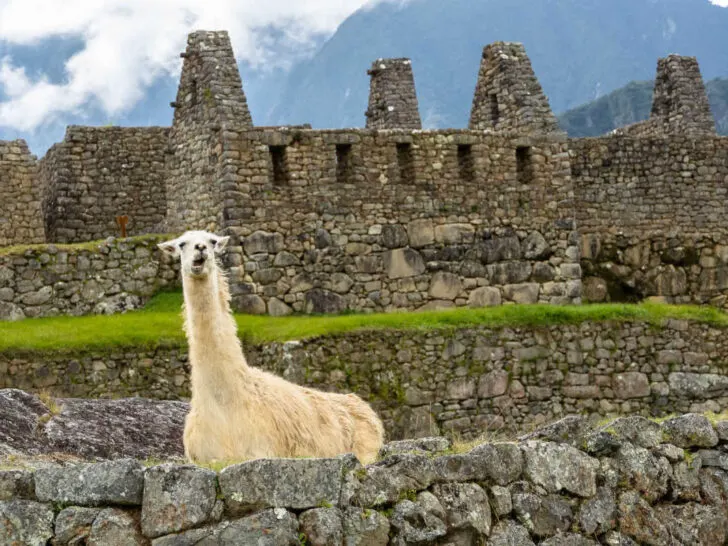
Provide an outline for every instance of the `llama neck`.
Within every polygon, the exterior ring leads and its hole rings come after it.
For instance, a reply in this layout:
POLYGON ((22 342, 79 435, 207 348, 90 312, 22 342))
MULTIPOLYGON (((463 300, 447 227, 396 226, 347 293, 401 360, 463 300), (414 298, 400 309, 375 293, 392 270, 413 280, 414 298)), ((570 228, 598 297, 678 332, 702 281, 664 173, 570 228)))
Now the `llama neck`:
POLYGON ((183 276, 185 327, 189 348, 189 355, 192 368, 192 384, 194 396, 195 385, 203 377, 225 383, 229 376, 247 372, 248 368, 237 333, 237 326, 230 310, 227 279, 219 272, 204 279, 196 279, 183 276))

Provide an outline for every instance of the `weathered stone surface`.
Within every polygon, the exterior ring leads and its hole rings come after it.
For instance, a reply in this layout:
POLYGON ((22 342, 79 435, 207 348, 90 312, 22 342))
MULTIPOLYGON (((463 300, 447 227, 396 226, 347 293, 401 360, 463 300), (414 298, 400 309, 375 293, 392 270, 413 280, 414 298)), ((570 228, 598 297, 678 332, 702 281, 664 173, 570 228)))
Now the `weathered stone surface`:
POLYGON ((361 478, 361 485, 355 496, 355 503, 364 507, 369 507, 396 502, 402 494, 408 491, 425 489, 435 481, 436 475, 433 463, 428 457, 421 455, 403 454, 393 456, 371 465, 366 468, 366 476, 361 478))
POLYGON ((272 233, 261 231, 256 231, 252 234, 244 239, 243 246, 246 254, 249 256, 256 254, 265 253, 274 254, 279 252, 284 249, 284 243, 283 236, 279 233, 272 233))
POLYGON ((144 480, 144 469, 138 461, 130 459, 121 459, 107 462, 78 464, 64 466, 56 465, 40 468, 35 473, 35 483, 36 495, 39 500, 86 506, 99 506, 104 504, 141 505, 144 480))
POLYGON ((0 470, 0 501, 7 501, 21 499, 35 500, 35 494, 33 474, 25 470, 0 470))
POLYGON ((597 277, 586 277, 583 281, 583 296, 585 301, 592 303, 598 303, 607 301, 608 297, 608 287, 607 283, 604 279, 597 277))
POLYGON ((596 493, 596 470, 599 466, 597 461, 573 447, 534 441, 530 441, 521 446, 524 457, 524 475, 534 483, 543 487, 548 491, 554 493, 564 490, 582 497, 593 497, 596 493))
POLYGON ((478 386, 478 396, 482 398, 491 398, 505 394, 507 390, 509 381, 509 375, 507 371, 503 370, 496 370, 481 377, 478 386))
POLYGON ((54 513, 50 505, 24 500, 14 500, 12 501, 0 501, 0 543, 7 545, 45 546, 47 542, 53 535, 53 527, 54 513))
POLYGON ((629 491, 620 494, 618 503, 619 525, 620 532, 632 538, 638 542, 654 546, 662 546, 670 543, 670 534, 659 516, 646 501, 641 498, 639 494, 633 491, 629 491))
POLYGON ((296 509, 316 508, 324 503, 339 505, 342 480, 346 462, 344 458, 331 459, 259 459, 227 467, 219 473, 220 487, 224 497, 227 510, 234 514, 241 514, 269 507, 282 507, 296 509))
POLYGON ((500 290, 494 287, 480 287, 471 292, 468 299, 468 305, 475 308, 482 307, 487 307, 500 305, 502 300, 500 290))
POLYGON ((266 313, 266 304, 264 299, 260 296, 256 294, 247 294, 235 298, 235 307, 243 314, 256 315, 262 315, 266 313))
POLYGON ((435 273, 433 276, 430 287, 429 293, 432 298, 447 300, 454 300, 460 293, 462 289, 462 284, 459 277, 457 275, 443 271, 435 273))
POLYGON ((75 544, 83 544, 87 541, 94 521, 102 509, 98 508, 74 507, 69 507, 60 511, 56 518, 54 539, 58 545, 75 544))
POLYGON ((115 400, 57 399, 60 411, 45 424, 43 432, 50 450, 72 454, 87 458, 166 458, 183 456, 182 435, 185 417, 189 410, 189 405, 183 402, 150 400, 138 398, 115 400))
POLYGON ((710 422, 705 416, 696 414, 687 414, 676 417, 667 420, 662 423, 662 429, 664 440, 682 448, 699 447, 714 447, 718 442, 718 436, 710 422))
POLYGON ((347 306, 346 300, 339 295, 323 289, 313 288, 306 293, 305 298, 305 309, 308 314, 335 314, 340 313, 346 310, 347 306))
POLYGON ((523 284, 515 284, 503 286, 503 296, 508 300, 522 304, 532 304, 538 302, 540 287, 537 283, 525 283, 523 284))
POLYGON ((595 496, 583 502, 579 511, 578 520, 581 528, 587 535, 602 534, 614 528, 616 524, 616 501, 614 493, 611 489, 604 487, 598 487, 597 492, 595 496))
POLYGON ((491 525, 491 511, 486 493, 479 485, 471 483, 461 484, 439 484, 434 486, 432 490, 443 508, 448 531, 471 531, 473 538, 486 536, 490 533, 491 525))
POLYGON ((582 447, 585 436, 593 429, 588 419, 582 416, 567 416, 557 421, 538 428, 536 431, 519 437, 519 440, 543 440, 571 445, 575 447, 582 447))
POLYGON ((661 506, 656 509, 657 515, 665 525, 673 539, 681 544, 699 544, 703 545, 716 544, 725 544, 728 527, 728 519, 723 511, 716 507, 704 506, 692 503, 675 506, 661 506))
POLYGON ((499 518, 509 514, 512 510, 512 500, 510 490, 505 487, 495 485, 490 488, 490 504, 494 515, 499 518))
POLYGON ((403 278, 421 275, 425 272, 425 264, 420 253, 415 250, 407 248, 392 250, 384 254, 383 262, 385 270, 390 279, 394 279, 403 278))
POLYGON ((276 317, 291 315, 293 311, 288 305, 276 298, 271 298, 268 302, 268 315, 276 317))
POLYGON ((409 237, 409 243, 412 248, 422 248, 433 244, 435 240, 434 229, 432 220, 428 219, 423 219, 419 220, 414 220, 408 224, 407 229, 409 237))
POLYGON ((523 248, 523 258, 530 260, 539 260, 547 257, 550 253, 550 248, 545 238, 538 232, 531 232, 525 239, 522 244, 523 248))
POLYGON ((445 536, 447 528, 444 522, 445 512, 437 498, 431 492, 425 491, 418 494, 415 501, 403 500, 396 504, 390 519, 393 532, 393 537, 391 544, 398 546, 404 546, 410 544, 434 543, 438 538, 445 536))
POLYGON ((513 505, 513 510, 520 523, 536 536, 542 538, 566 531, 570 528, 573 520, 573 513, 570 503, 565 499, 557 495, 537 495, 532 485, 527 483, 519 482, 510 487, 513 505))
POLYGON ((619 450, 615 458, 615 462, 620 474, 621 481, 636 490, 641 492, 646 499, 652 502, 664 496, 667 492, 670 478, 672 474, 672 469, 667 459, 654 456, 646 449, 628 444, 624 444, 619 450))
POLYGON ((723 451, 713 450, 700 450, 698 454, 701 460, 702 467, 713 467, 728 471, 728 454, 723 451))
POLYGON ((435 454, 447 451, 452 446, 452 441, 445 437, 427 437, 410 440, 402 440, 390 442, 384 445, 380 451, 380 458, 385 458, 392 455, 410 453, 435 454))
POLYGON ((389 224, 382 227, 382 245, 387 248, 401 248, 408 245, 409 241, 407 232, 403 226, 398 224, 389 224))
POLYGON ((577 534, 571 533, 567 533, 561 535, 555 536, 541 542, 539 546, 597 546, 600 544, 594 540, 589 539, 577 534))
POLYGON ((522 526, 510 520, 503 520, 494 526, 488 542, 488 546, 536 546, 531 539, 528 530, 522 526))
POLYGON ((166 464, 147 468, 144 477, 144 490, 141 517, 141 524, 144 535, 151 538, 192 528, 209 520, 216 502, 216 474, 212 471, 190 465, 184 466, 166 464))
POLYGON ((435 226, 435 240, 437 243, 450 244, 458 244, 472 242, 474 235, 474 227, 469 224, 443 224, 435 226))
POLYGON ((343 535, 342 512, 337 508, 316 508, 302 513, 299 517, 300 530, 306 538, 306 544, 313 546, 340 546, 343 541, 343 535))
POLYGON ((355 507, 348 507, 344 512, 343 526, 344 534, 344 546, 387 546, 389 543, 390 524, 387 518, 375 510, 365 510, 355 507))
POLYGON ((17 454, 38 454, 45 451, 43 443, 38 441, 34 434, 38 418, 45 414, 50 410, 35 396, 16 389, 2 389, 0 393, 0 413, 3 417, 0 421, 0 455, 17 454))
POLYGON ((721 396, 725 396, 728 392, 728 377, 715 374, 701 374, 685 372, 675 372, 669 374, 668 381, 671 392, 678 396, 694 399, 709 399, 721 396))
POLYGON ((648 448, 653 448, 658 446, 662 440, 662 430, 658 424, 643 417, 639 416, 629 416, 618 418, 602 427, 602 430, 607 432, 618 441, 624 441, 632 443, 639 447, 648 448))
POLYGON ((266 510, 243 518, 230 521, 225 521, 213 526, 190 530, 179 534, 162 537, 153 541, 153 546, 195 546, 205 544, 220 546, 236 546, 249 544, 259 546, 300 546, 298 527, 298 521, 294 515, 282 508, 275 508, 266 510))
POLYGON ((648 377, 644 374, 639 372, 627 372, 614 375, 613 387, 616 398, 625 399, 639 398, 649 396, 651 391, 648 377))

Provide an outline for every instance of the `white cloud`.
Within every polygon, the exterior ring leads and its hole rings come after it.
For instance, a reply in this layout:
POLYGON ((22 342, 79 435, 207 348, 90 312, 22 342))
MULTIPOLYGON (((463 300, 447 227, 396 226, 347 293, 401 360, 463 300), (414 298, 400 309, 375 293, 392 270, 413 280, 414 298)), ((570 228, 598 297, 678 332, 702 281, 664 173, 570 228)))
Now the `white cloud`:
POLYGON ((177 74, 181 65, 179 53, 185 49, 187 33, 199 29, 229 31, 237 58, 259 67, 285 63, 291 59, 277 58, 268 41, 260 39, 261 30, 272 25, 284 32, 283 40, 291 51, 307 51, 313 36, 331 33, 345 17, 364 5, 378 0, 47 0, 0 0, 0 41, 12 45, 37 46, 52 36, 81 38, 86 45, 67 61, 65 83, 52 83, 43 75, 32 79, 8 57, 0 60, 0 88, 8 98, 0 104, 0 125, 24 131, 30 131, 90 104, 98 105, 110 116, 129 109, 143 96, 146 88, 160 76, 177 74))
POLYGON ((724 7, 728 7, 728 0, 711 0, 711 2, 717 5, 724 7))

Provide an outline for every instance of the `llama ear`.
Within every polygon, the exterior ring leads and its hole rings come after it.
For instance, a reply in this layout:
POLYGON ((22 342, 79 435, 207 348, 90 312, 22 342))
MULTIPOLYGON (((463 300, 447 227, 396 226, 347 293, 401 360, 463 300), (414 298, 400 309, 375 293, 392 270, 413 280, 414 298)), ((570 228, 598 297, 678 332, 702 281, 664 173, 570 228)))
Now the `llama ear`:
POLYGON ((176 240, 173 240, 161 243, 157 245, 159 249, 163 251, 164 253, 174 257, 177 257, 179 254, 179 249, 176 243, 176 240))
POLYGON ((220 253, 226 246, 229 241, 230 237, 229 236, 226 236, 218 238, 214 248, 215 253, 220 253))

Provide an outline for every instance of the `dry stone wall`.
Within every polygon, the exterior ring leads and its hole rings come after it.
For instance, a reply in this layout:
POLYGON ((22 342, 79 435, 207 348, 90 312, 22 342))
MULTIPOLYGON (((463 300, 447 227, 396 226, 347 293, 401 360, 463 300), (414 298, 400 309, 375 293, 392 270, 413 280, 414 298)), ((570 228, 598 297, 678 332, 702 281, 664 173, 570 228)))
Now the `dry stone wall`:
POLYGON ((416 130, 421 129, 421 122, 416 94, 411 60, 403 58, 395 59, 376 59, 367 73, 371 78, 370 84, 369 103, 366 113, 366 128, 371 129, 407 129, 416 130))
POLYGON ((0 247, 21 244, 41 243, 45 241, 44 227, 41 212, 43 188, 38 178, 36 158, 32 156, 25 141, 17 140, 15 141, 0 141, 0 247))
POLYGON ((165 288, 179 286, 178 265, 167 261, 161 261, 156 243, 166 240, 166 236, 147 236, 131 239, 114 239, 82 245, 59 245, 49 244, 29 246, 13 252, 0 252, 0 320, 18 320, 29 317, 62 315, 80 315, 98 313, 109 314, 141 307, 153 294, 165 288))
POLYGON ((536 545, 717 545, 726 544, 728 524, 728 420, 712 421, 700 414, 685 414, 659 424, 640 417, 621 418, 592 429, 577 418, 564 420, 513 442, 483 443, 469 450, 454 450, 444 437, 386 444, 380 461, 364 467, 351 455, 327 459, 259 459, 228 466, 218 472, 189 464, 169 463, 146 467, 132 459, 0 470, 0 540, 5 544, 102 544, 126 544, 164 546, 185 544, 298 546, 363 545, 536 545))
POLYGON ((122 234, 115 217, 128 215, 127 233, 132 236, 158 231, 166 213, 165 160, 168 134, 168 128, 88 127, 71 126, 67 130, 64 141, 53 146, 40 163, 40 173, 43 185, 49 189, 44 196, 43 208, 47 242, 64 243, 98 240, 122 234))
MULTIPOLYGON (((663 328, 641 323, 591 323, 543 328, 470 328, 425 332, 383 330, 263 346, 247 345, 245 351, 250 363, 302 385, 340 392, 356 392, 372 403, 384 420, 390 440, 442 433, 470 439, 486 431, 521 432, 570 414, 583 414, 601 418, 611 415, 659 416, 679 412, 721 411, 728 406, 728 377, 724 364, 728 357, 725 329, 673 320, 663 328)), ((61 353, 0 353, 0 386, 39 392, 45 390, 61 397, 101 397, 138 396, 165 399, 189 398, 189 368, 185 348, 173 347, 152 349, 118 349, 61 353)))
POLYGON ((725 308, 728 304, 728 213, 728 139, 711 137, 634 138, 615 136, 607 138, 570 140, 571 160, 578 225, 581 238, 581 253, 585 298, 591 301, 636 301, 652 295, 676 303, 708 303, 725 308))
POLYGON ((406 132, 402 131, 252 131, 244 132, 229 146, 238 157, 238 191, 229 207, 228 231, 238 241, 227 251, 236 307, 245 311, 278 315, 295 311, 334 312, 348 309, 369 310, 415 309, 464 305, 494 305, 503 302, 578 302, 580 297, 580 270, 570 181, 570 165, 566 142, 560 139, 528 139, 463 131, 406 132))

